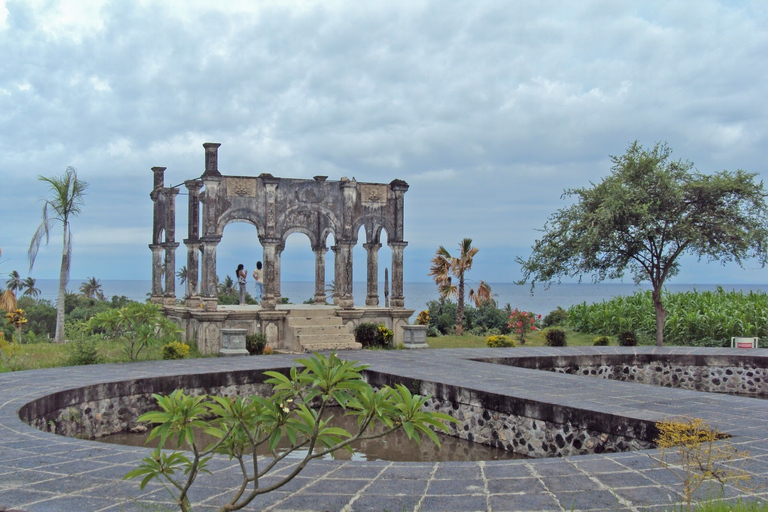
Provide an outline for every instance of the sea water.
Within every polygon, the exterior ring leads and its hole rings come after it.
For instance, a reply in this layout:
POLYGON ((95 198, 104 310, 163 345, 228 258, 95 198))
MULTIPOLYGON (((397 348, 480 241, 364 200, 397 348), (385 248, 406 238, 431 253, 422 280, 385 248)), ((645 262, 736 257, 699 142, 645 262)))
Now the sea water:
MULTIPOLYGON (((637 291, 650 290, 650 285, 636 286, 630 283, 586 283, 553 285, 549 288, 538 285, 532 291, 530 285, 518 285, 511 283, 490 283, 493 296, 500 308, 508 304, 513 308, 545 315, 559 306, 565 309, 575 304, 600 302, 618 296, 631 295, 637 291)), ((151 290, 151 280, 110 280, 100 280, 104 296, 108 299, 114 296, 124 296, 131 300, 144 301, 148 298, 151 290)), ((438 299, 438 290, 433 282, 411 282, 404 284, 405 307, 419 311, 426 309, 429 301, 438 299)), ((281 296, 288 298, 291 303, 300 304, 314 296, 314 282, 281 282, 281 296)), ((57 296, 58 280, 38 279, 35 284, 41 291, 41 298, 55 302, 57 296)), ((670 284, 664 288, 670 292, 699 291, 715 291, 719 285, 713 284, 670 284)), ((751 291, 768 293, 768 284, 741 285, 722 284, 723 289, 747 292, 751 291)), ((355 282, 353 286, 353 295, 355 304, 364 305, 367 292, 365 282, 355 282)), ((67 287, 68 291, 77 292, 83 280, 72 279, 67 287)), ((379 284, 380 306, 384 305, 384 284, 379 284)), ((185 290, 184 285, 177 285, 176 292, 178 298, 182 298, 185 290)), ((253 284, 249 283, 247 290, 252 294, 256 291, 253 284)))

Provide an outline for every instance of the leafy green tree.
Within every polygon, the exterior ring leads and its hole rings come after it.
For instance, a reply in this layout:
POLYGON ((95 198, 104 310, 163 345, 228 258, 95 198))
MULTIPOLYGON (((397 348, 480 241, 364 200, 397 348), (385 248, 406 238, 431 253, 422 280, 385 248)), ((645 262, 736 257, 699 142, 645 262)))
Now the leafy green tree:
POLYGON ((92 332, 103 332, 109 337, 119 340, 124 343, 129 359, 136 362, 141 351, 153 344, 164 344, 177 340, 181 330, 174 322, 163 315, 157 305, 150 303, 143 303, 133 302, 122 308, 118 309, 108 309, 97 314, 89 320, 89 327, 92 332))
POLYGON ((628 269, 637 283, 650 280, 656 320, 656 345, 662 346, 666 311, 662 302, 662 289, 666 279, 679 273, 679 256, 691 254, 708 261, 735 262, 741 266, 744 259, 755 258, 764 266, 768 254, 768 208, 763 183, 755 180, 756 174, 741 170, 704 175, 694 171, 692 163, 671 159, 671 149, 664 143, 658 143, 649 151, 634 141, 622 157, 612 156, 612 173, 597 185, 565 191, 564 196, 577 198, 575 204, 559 210, 549 218, 543 229, 544 236, 534 244, 532 254, 527 260, 517 257, 523 272, 522 284, 527 281, 551 283, 565 276, 573 277, 591 274, 595 282, 622 277, 628 269))
POLYGON ((66 286, 69 280, 72 250, 71 219, 79 214, 84 203, 84 192, 87 187, 87 182, 78 179, 74 167, 68 167, 63 175, 50 178, 39 176, 39 180, 48 183, 51 193, 51 198, 45 199, 42 215, 43 219, 32 238, 28 252, 31 272, 43 238, 48 244, 50 231, 55 222, 60 222, 63 230, 62 258, 61 262, 57 303, 57 317, 55 339, 57 343, 64 342, 65 300, 66 286), (53 211, 49 217, 49 209, 53 211))
MULTIPOLYGON (((458 307, 455 321, 457 334, 462 336, 463 332, 465 285, 465 275, 472 267, 474 257, 480 249, 472 246, 472 239, 466 238, 459 243, 459 256, 453 257, 444 246, 440 246, 432 260, 429 275, 432 276, 438 288, 441 299, 450 296, 457 298, 458 307), (458 285, 453 283, 452 277, 458 278, 458 285)), ((470 300, 478 305, 487 300, 491 300, 491 290, 489 285, 482 280, 477 291, 470 289, 469 294, 470 300)))
POLYGON ((347 449, 354 440, 381 437, 402 428, 409 438, 418 442, 422 434, 439 446, 439 441, 433 429, 447 431, 445 423, 458 421, 445 414, 420 410, 429 398, 411 394, 406 387, 398 384, 394 389, 388 386, 375 390, 362 378, 361 373, 367 366, 353 361, 342 361, 333 353, 328 357, 315 353, 311 358, 297 360, 304 368, 293 366, 288 375, 273 371, 264 372, 270 377, 266 382, 274 387, 271 397, 189 396, 178 390, 167 396, 154 395, 160 410, 146 413, 138 419, 155 425, 148 439, 160 438, 160 446, 141 461, 139 467, 128 473, 125 478, 141 478, 141 490, 154 478, 162 482, 182 512, 191 512, 190 491, 199 476, 209 472, 208 463, 217 452, 238 460, 242 482, 229 501, 217 508, 220 512, 244 509, 260 496, 280 488, 299 474, 310 461, 340 449, 347 449), (335 402, 340 413, 357 417, 358 427, 355 433, 330 425, 322 414, 335 402), (287 472, 280 473, 264 482, 284 458, 301 449, 306 450, 302 459, 287 472), (204 431, 217 438, 210 446, 202 446, 197 439, 197 432, 204 431), (169 452, 161 450, 169 438, 188 452, 169 452), (260 461, 256 448, 261 445, 268 446, 271 456, 260 461), (284 437, 290 441, 290 448, 281 453, 276 452, 278 444, 284 437), (383 430, 372 430, 376 424, 383 426, 383 430))

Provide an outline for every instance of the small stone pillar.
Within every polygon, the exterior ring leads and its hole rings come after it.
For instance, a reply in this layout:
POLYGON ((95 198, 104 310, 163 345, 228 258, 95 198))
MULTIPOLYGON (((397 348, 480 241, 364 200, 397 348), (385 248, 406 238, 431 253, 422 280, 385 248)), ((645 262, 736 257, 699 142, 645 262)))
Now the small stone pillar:
POLYGON ((247 331, 246 329, 225 329, 221 329, 221 348, 218 354, 220 357, 250 355, 246 348, 246 342, 245 338, 247 331))
POLYGON ((315 304, 326 304, 325 281, 325 255, 327 251, 327 247, 322 247, 314 249, 315 257, 315 290, 313 299, 315 304))
POLYGON ((406 349, 411 349, 430 348, 426 342, 427 326, 419 325, 402 325, 403 333, 403 344, 406 349))
POLYGON ((378 252, 381 247, 381 243, 367 243, 363 245, 367 252, 367 294, 365 302, 366 306, 379 306, 378 285, 378 252))
POLYGON ((388 244, 392 250, 392 289, 391 306, 394 308, 404 308, 403 281, 403 250, 409 244, 406 242, 392 242, 388 244))
POLYGON ((160 244, 150 244, 149 246, 152 252, 152 279, 151 302, 159 304, 163 303, 162 273, 163 263, 163 246, 160 244))

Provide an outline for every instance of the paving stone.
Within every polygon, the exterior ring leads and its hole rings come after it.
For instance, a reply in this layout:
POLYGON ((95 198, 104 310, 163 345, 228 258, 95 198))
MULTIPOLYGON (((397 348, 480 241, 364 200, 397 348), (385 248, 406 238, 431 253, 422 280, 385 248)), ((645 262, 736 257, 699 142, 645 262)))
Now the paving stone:
POLYGON ((430 512, 434 511, 451 512, 467 512, 476 511, 483 512, 488 510, 487 500, 485 496, 460 495, 458 496, 428 496, 422 500, 420 508, 421 512, 430 512))
POLYGON ((495 512, 543 511, 556 511, 561 512, 562 509, 558 501, 549 493, 524 493, 526 494, 493 495, 489 497, 490 508, 495 512))
MULTIPOLYGON (((311 462, 295 480, 261 498, 249 508, 277 511, 300 510, 386 511, 391 512, 443 510, 588 511, 627 509, 611 492, 630 503, 636 511, 667 511, 680 501, 680 484, 676 477, 647 456, 655 451, 505 461, 414 463, 329 460, 311 462)), ((0 510, 12 508, 26 512, 55 512, 136 511, 158 506, 173 509, 168 494, 154 482, 141 491, 137 480, 121 480, 149 451, 140 447, 123 447, 52 435, 20 423, 17 409, 27 401, 54 391, 93 383, 159 376, 169 372, 197 374, 291 366, 294 355, 262 358, 205 359, 43 370, 0 375, 5 403, 0 405, 0 426, 5 433, 0 440, 0 510)), ((399 351, 357 352, 348 354, 378 371, 475 389, 474 393, 514 394, 516 400, 532 400, 655 421, 683 413, 705 419, 734 435, 731 442, 752 454, 743 466, 754 475, 753 483, 768 489, 768 446, 765 426, 768 421, 768 401, 589 378, 469 361, 489 355, 489 349, 447 349, 403 354, 399 351), (525 386, 510 386, 510 382, 525 382, 525 386)), ((205 501, 195 509, 209 511, 240 483, 235 465, 223 456, 211 460, 212 475, 202 475, 192 495, 205 501)), ((594 347, 523 348, 493 350, 513 358, 527 355, 600 354, 594 347)), ((727 353, 727 349, 637 347, 630 349, 607 347, 605 353, 694 354, 727 353)), ((299 461, 286 459, 261 484, 273 483, 293 469, 299 461)), ((747 496, 730 485, 722 494, 726 498, 747 496)), ((699 492, 698 497, 717 490, 717 486, 699 492)), ((753 493, 765 499, 768 491, 753 493)))

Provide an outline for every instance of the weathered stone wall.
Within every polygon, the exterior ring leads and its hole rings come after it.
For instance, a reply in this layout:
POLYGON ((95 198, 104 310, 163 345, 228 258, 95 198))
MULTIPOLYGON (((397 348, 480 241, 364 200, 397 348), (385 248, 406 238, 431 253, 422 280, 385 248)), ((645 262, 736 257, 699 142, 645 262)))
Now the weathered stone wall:
POLYGON ((717 355, 669 355, 662 358, 651 354, 600 354, 598 355, 560 356, 542 356, 511 358, 488 358, 481 361, 498 364, 600 378, 634 382, 669 387, 709 392, 737 394, 747 396, 768 397, 768 369, 763 358, 729 354, 717 355))
POLYGON ((768 397, 768 370, 750 365, 744 366, 713 367, 705 366, 681 366, 665 361, 658 361, 649 364, 589 365, 552 367, 552 371, 563 373, 670 387, 710 392, 737 394, 747 396, 768 397))
POLYGON ((639 434, 631 430, 624 436, 577 427, 570 422, 562 424, 482 408, 466 404, 453 403, 442 400, 431 399, 425 406, 425 410, 446 413, 459 420, 460 424, 450 424, 449 435, 513 452, 534 458, 566 456, 625 451, 654 448, 653 442, 633 437, 639 434))
MULTIPOLYGON (((433 396, 426 405, 427 410, 447 413, 460 421, 449 428, 451 435, 533 457, 561 456, 622 451, 651 448, 656 432, 652 422, 521 398, 512 398, 485 391, 432 382, 424 382, 366 370, 363 375, 372 386, 403 384, 416 393, 433 396)), ((266 395, 270 389, 262 372, 229 372, 218 374, 177 376, 112 383, 64 391, 41 398, 24 406, 20 412, 21 418, 35 427, 68 436, 94 438, 116 432, 136 429, 138 416, 156 406, 151 393, 166 394, 181 387, 190 395, 209 394, 232 396, 266 395)), ((766 370, 741 358, 740 365, 729 359, 708 362, 725 366, 710 366, 685 357, 659 359, 629 356, 621 358, 599 356, 571 358, 536 357, 514 359, 517 366, 603 378, 608 378, 680 388, 744 394, 754 396, 766 396, 766 370)), ((489 360, 488 362, 511 364, 509 359, 489 360)))
MULTIPOLYGON (((39 429, 65 436, 86 439, 92 439, 120 432, 143 431, 147 428, 146 424, 139 424, 137 420, 141 414, 157 409, 157 402, 150 392, 132 395, 124 395, 77 403, 62 409, 55 410, 31 420, 30 425, 39 429)), ((244 397, 253 395, 268 396, 272 387, 262 383, 222 386, 205 389, 184 389, 185 394, 192 396, 206 394, 219 396, 244 397)))

